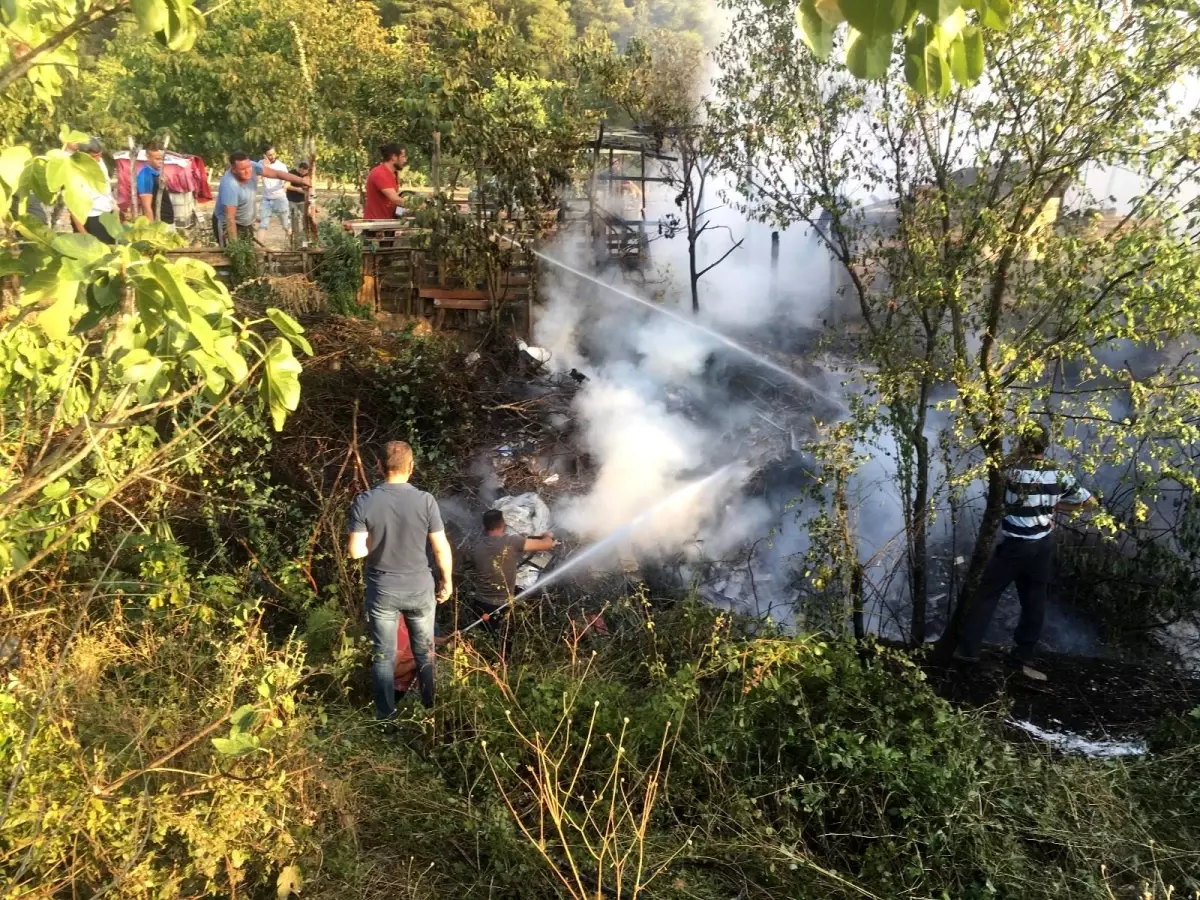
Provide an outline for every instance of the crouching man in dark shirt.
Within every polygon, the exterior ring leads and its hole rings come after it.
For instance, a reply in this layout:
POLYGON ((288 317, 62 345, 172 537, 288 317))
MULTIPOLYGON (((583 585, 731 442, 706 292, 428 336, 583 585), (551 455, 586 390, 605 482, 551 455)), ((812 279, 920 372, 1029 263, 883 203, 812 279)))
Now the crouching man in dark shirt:
MULTIPOLYGON (((486 616, 485 627, 494 633, 501 630, 499 608, 509 603, 516 592, 516 574, 524 554, 551 550, 555 544, 553 533, 549 532, 537 537, 528 538, 519 534, 506 534, 506 523, 501 510, 492 509, 483 514, 484 535, 472 548, 472 561, 476 577, 476 606, 479 613, 486 616)), ((508 647, 507 622, 503 627, 505 649, 508 647)))
POLYGON ((432 496, 408 484, 413 470, 413 454, 408 444, 397 441, 385 445, 386 481, 355 498, 349 521, 349 555, 355 559, 366 557, 366 606, 375 656, 372 671, 376 718, 384 721, 396 713, 394 675, 399 617, 403 616, 409 632, 422 702, 428 709, 434 702, 434 625, 436 604, 446 601, 452 593, 452 558, 439 507, 432 496), (435 598, 435 585, 426 554, 426 542, 432 549, 442 579, 435 598))

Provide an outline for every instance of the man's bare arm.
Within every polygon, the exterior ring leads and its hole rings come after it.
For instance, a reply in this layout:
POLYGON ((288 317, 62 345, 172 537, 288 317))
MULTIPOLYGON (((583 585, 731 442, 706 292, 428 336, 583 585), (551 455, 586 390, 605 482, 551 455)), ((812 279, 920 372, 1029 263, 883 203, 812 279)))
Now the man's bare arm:
POLYGON ((349 556, 353 559, 361 559, 368 555, 370 550, 369 543, 369 536, 367 532, 351 532, 349 535, 348 550, 349 556))
POLYGON ((382 188, 381 192, 386 199, 393 205, 398 207, 403 205, 403 201, 398 191, 390 188, 382 188))
POLYGON ((153 194, 139 194, 138 197, 142 214, 146 216, 150 221, 155 221, 153 206, 153 194))
POLYGON ((1074 503, 1067 501, 1061 501, 1055 505, 1056 512, 1067 512, 1065 513, 1077 512, 1098 507, 1099 502, 1095 495, 1091 495, 1085 500, 1078 503, 1074 503))
POLYGON ((441 603, 449 599, 453 590, 452 567, 452 554, 450 545, 444 530, 429 533, 429 540, 441 577, 441 586, 437 596, 437 602, 441 603))
POLYGON ((224 206, 225 230, 225 236, 226 240, 233 240, 237 239, 237 224, 236 220, 237 206, 224 206))
POLYGON ((525 552, 539 552, 551 550, 555 545, 554 536, 552 532, 547 532, 540 536, 525 539, 523 550, 525 552))

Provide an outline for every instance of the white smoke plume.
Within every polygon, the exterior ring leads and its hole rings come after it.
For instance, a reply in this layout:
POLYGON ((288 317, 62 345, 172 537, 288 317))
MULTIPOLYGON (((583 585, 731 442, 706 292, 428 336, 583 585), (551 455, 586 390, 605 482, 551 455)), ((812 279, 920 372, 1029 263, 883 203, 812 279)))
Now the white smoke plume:
MULTIPOLYGON (((545 304, 536 316, 535 343, 553 353, 550 365, 561 372, 576 368, 590 377, 578 393, 574 408, 581 444, 596 464, 596 478, 588 493, 565 500, 556 511, 556 521, 588 542, 614 532, 689 484, 724 465, 744 459, 748 436, 758 431, 780 437, 759 403, 730 393, 715 372, 726 366, 753 371, 755 367, 701 332, 644 308, 550 265, 543 266, 542 294, 545 304)), ((819 328, 831 302, 831 271, 827 254, 800 229, 783 234, 777 268, 771 269, 771 231, 725 207, 713 216, 729 230, 713 230, 702 245, 706 266, 738 239, 744 244, 701 280, 701 324, 752 342, 764 335, 780 345, 780 331, 791 330, 801 341, 805 328, 819 328)), ((742 488, 753 467, 743 465, 737 475, 708 490, 666 505, 631 536, 625 551, 642 557, 682 551, 690 557, 718 558, 765 538, 758 552, 764 566, 777 567, 787 555, 805 549, 807 536, 798 532, 792 511, 781 528, 779 505, 743 495, 742 488)), ((690 316, 686 238, 652 241, 649 264, 642 275, 610 269, 601 276, 610 284, 690 316)), ((582 271, 592 271, 591 243, 563 239, 546 253, 582 271)), ((646 217, 652 221, 675 208, 668 187, 649 196, 646 217)), ((807 401, 797 394, 797 408, 807 401)))

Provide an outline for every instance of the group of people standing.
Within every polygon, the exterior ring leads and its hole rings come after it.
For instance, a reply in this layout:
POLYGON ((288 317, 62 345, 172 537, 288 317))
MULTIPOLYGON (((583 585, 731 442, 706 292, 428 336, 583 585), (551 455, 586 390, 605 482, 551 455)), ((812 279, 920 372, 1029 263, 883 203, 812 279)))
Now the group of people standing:
MULTIPOLYGON (((379 485, 357 496, 350 511, 348 552, 353 559, 365 559, 366 608, 374 652, 372 679, 376 719, 388 720, 396 716, 396 666, 399 633, 407 631, 422 703, 430 708, 434 701, 435 608, 453 595, 453 558, 440 509, 434 497, 409 483, 415 465, 410 445, 396 440, 385 445, 383 457, 385 477, 379 485), (430 552, 437 570, 436 581, 429 560, 430 552)), ((555 542, 552 532, 533 537, 507 534, 503 513, 490 509, 483 517, 484 534, 471 550, 475 579, 475 610, 493 631, 501 631, 507 652, 508 630, 502 616, 515 593, 517 569, 524 554, 552 549, 555 542)))
MULTIPOLYGON (((268 146, 260 160, 253 160, 242 150, 228 154, 228 167, 219 182, 212 219, 213 234, 221 247, 233 239, 265 235, 271 220, 277 218, 287 236, 305 227, 305 206, 311 186, 309 161, 300 160, 291 169, 279 159, 275 147, 268 146), (263 188, 259 196, 259 179, 263 188)), ((405 146, 389 142, 379 146, 380 162, 370 172, 365 183, 364 219, 389 219, 397 217, 404 204, 399 192, 398 174, 407 162, 405 146)), ((163 176, 165 150, 159 142, 153 140, 144 146, 145 164, 136 174, 133 213, 174 227, 177 215, 163 176)), ((104 176, 104 190, 92 190, 93 202, 88 214, 82 219, 72 216, 74 230, 89 234, 106 243, 113 244, 116 238, 103 223, 104 216, 118 212, 102 141, 94 137, 75 148, 95 158, 104 176)))
POLYGON ((309 162, 300 160, 292 169, 279 160, 274 146, 268 146, 261 160, 255 161, 242 151, 232 152, 228 157, 229 165, 219 184, 213 216, 213 231, 219 245, 223 247, 232 239, 253 237, 256 225, 260 235, 265 234, 273 217, 278 218, 285 234, 305 228, 304 206, 311 183, 309 162), (258 198, 258 182, 261 177, 263 188, 260 202, 258 198))
MULTIPOLYGON (((173 226, 175 222, 175 213, 170 194, 162 177, 165 152, 160 142, 151 141, 144 148, 146 165, 137 173, 134 192, 136 213, 146 217, 152 222, 157 221, 173 226)), ((103 175, 104 188, 101 192, 89 186, 88 189, 92 196, 92 206, 83 220, 71 213, 72 225, 77 232, 89 234, 107 244, 115 244, 116 238, 104 224, 103 217, 118 213, 110 173, 104 158, 104 146, 100 139, 94 136, 74 149, 88 154, 96 161, 103 175)))
MULTIPOLYGON (((229 240, 252 235, 256 224, 260 232, 265 232, 272 218, 278 218, 286 235, 303 226, 303 211, 309 187, 309 163, 301 160, 292 170, 278 160, 275 148, 268 147, 260 161, 251 161, 246 153, 240 151, 229 154, 229 165, 220 182, 213 217, 213 232, 222 247, 229 240), (258 200, 258 180, 261 176, 263 185, 261 204, 258 200)), ((145 160, 134 180, 133 215, 175 227, 176 211, 163 174, 166 151, 158 141, 150 141, 143 149, 145 160)), ((108 244, 115 244, 116 236, 104 225, 104 217, 118 212, 110 172, 104 157, 104 145, 98 137, 92 137, 85 143, 67 147, 90 155, 99 166, 104 180, 103 190, 88 187, 93 203, 85 217, 71 216, 73 228, 80 233, 87 233, 108 244)), ((44 219, 49 224, 49 216, 38 205, 44 219)))

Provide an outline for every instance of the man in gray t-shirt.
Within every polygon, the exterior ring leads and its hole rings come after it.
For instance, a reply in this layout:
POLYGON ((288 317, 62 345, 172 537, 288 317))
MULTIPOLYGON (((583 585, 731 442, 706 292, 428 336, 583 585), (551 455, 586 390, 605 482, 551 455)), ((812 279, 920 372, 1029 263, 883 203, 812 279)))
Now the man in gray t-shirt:
POLYGON ((475 577, 476 607, 488 630, 494 633, 501 632, 506 656, 509 648, 509 638, 506 619, 499 612, 500 607, 505 606, 512 600, 516 590, 516 573, 524 554, 551 550, 555 545, 553 534, 549 532, 537 537, 528 538, 518 534, 506 534, 506 523, 502 511, 493 509, 486 512, 483 517, 484 535, 472 547, 471 554, 475 577))
POLYGON ((432 708, 434 697, 434 621, 436 604, 447 600, 452 592, 451 552, 438 505, 432 496, 408 484, 414 466, 410 445, 397 441, 385 445, 386 480, 355 499, 349 519, 349 554, 353 559, 366 558, 366 605, 375 655, 372 672, 377 719, 390 719, 396 712, 394 674, 399 616, 403 615, 410 636, 423 705, 432 708), (435 583, 424 548, 430 544, 441 575, 441 585, 435 597, 435 583))
MULTIPOLYGON (((230 164, 220 181, 213 213, 213 230, 220 246, 239 237, 253 237, 257 209, 256 200, 258 177, 263 174, 263 163, 250 160, 246 154, 240 151, 229 154, 230 164)), ((308 187, 310 183, 308 178, 284 172, 272 171, 272 177, 300 187, 308 187)))

